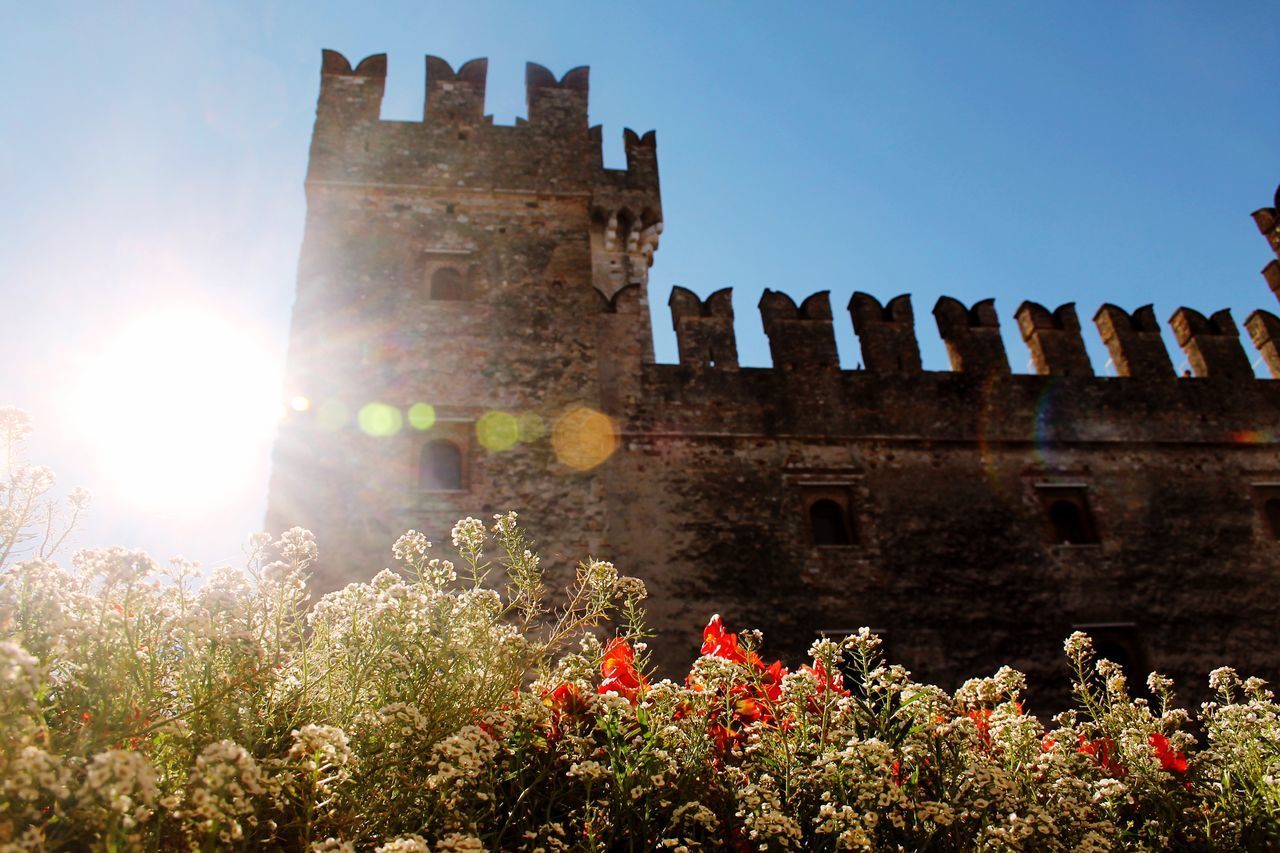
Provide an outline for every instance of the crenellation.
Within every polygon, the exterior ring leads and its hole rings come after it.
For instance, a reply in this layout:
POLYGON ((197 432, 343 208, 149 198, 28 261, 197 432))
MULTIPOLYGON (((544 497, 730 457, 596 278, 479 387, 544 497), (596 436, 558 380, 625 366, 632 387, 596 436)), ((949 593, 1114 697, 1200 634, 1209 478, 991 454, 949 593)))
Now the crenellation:
POLYGON ((656 131, 650 130, 641 136, 629 128, 624 128, 624 145, 627 167, 625 173, 630 184, 636 187, 658 191, 658 180, 656 131))
POLYGON ((1280 259, 1280 186, 1277 186, 1273 207, 1260 209, 1251 214, 1260 232, 1267 240, 1273 251, 1280 259))
POLYGON ((1203 378, 1243 379, 1254 377, 1254 372, 1240 342, 1239 330, 1228 309, 1219 310, 1207 318, 1197 311, 1183 307, 1176 310, 1169 322, 1179 346, 1183 348, 1194 375, 1203 378))
POLYGON ((1280 300, 1280 260, 1270 262, 1262 269, 1262 274, 1267 282, 1270 289, 1275 296, 1280 300))
POLYGON ((539 129, 565 133, 581 132, 585 140, 588 123, 589 67, 579 66, 565 73, 559 82, 545 66, 531 62, 526 65, 526 94, 529 125, 539 129))
POLYGON ((953 371, 978 376, 1005 375, 1011 372, 1007 358, 993 299, 981 300, 968 309, 956 299, 944 296, 937 301, 933 312, 941 336, 946 346, 953 371))
POLYGON ((1014 313, 1021 333, 1031 353, 1033 365, 1037 374, 1063 376, 1093 376, 1093 370, 1084 343, 1074 303, 1065 303, 1051 313, 1043 305, 1025 300, 1014 313))
POLYGON ((426 80, 424 114, 424 122, 435 122, 462 128, 468 128, 485 122, 484 108, 486 92, 487 58, 474 59, 465 63, 455 72, 446 60, 429 54, 426 58, 426 80))
POLYGON ((375 123, 379 120, 387 70, 386 54, 377 54, 365 58, 353 69, 346 57, 336 51, 323 50, 321 84, 317 110, 317 131, 333 126, 347 128, 366 123, 375 123))
POLYGON ((909 294, 898 295, 883 306, 874 296, 857 290, 852 296, 848 306, 855 333, 858 337, 865 369, 875 374, 908 376, 921 373, 922 365, 915 329, 914 314, 909 294))
POLYGON ((1280 317, 1260 309, 1251 313, 1245 321, 1245 328, 1249 333, 1252 343, 1259 352, 1273 378, 1280 378, 1280 317))
POLYGON ((732 288, 725 288, 712 293, 705 301, 686 288, 674 286, 668 302, 677 339, 680 364, 698 370, 710 368, 721 370, 737 370, 739 365, 733 321, 732 288))
POLYGON ((1099 308, 1093 319, 1106 346, 1118 376, 1152 379, 1170 378, 1174 376, 1174 369, 1161 335, 1161 330, 1152 305, 1140 306, 1132 314, 1108 302, 1099 308))
POLYGON ((765 333, 768 338, 774 368, 783 371, 834 371, 839 369, 828 290, 809 295, 799 306, 785 293, 766 289, 763 293, 759 305, 765 333))

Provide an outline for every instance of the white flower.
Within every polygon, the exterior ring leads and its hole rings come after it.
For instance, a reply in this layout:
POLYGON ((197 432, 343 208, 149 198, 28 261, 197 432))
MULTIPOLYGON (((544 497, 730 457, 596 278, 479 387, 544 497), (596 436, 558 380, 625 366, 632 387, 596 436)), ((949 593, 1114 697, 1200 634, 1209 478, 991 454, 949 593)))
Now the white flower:
POLYGON ((315 561, 319 555, 314 536, 310 531, 300 527, 293 527, 282 535, 275 545, 283 559, 300 567, 304 567, 315 561))
POLYGON ((432 544, 425 535, 411 528, 403 534, 394 544, 392 550, 394 557, 400 561, 415 565, 426 559, 432 544))
POLYGON ((461 551, 466 552, 478 551, 484 543, 485 530, 483 522, 473 517, 467 517, 457 522, 452 530, 451 537, 452 544, 461 551))
POLYGON ((94 756, 87 767, 85 779, 76 797, 83 803, 103 807, 119 815, 127 826, 149 819, 158 791, 155 770, 141 753, 125 750, 109 750, 94 756))
POLYGON ((485 853, 486 849, 482 842, 474 836, 458 833, 450 833, 438 841, 436 845, 436 851, 470 851, 470 853, 485 853))
POLYGON ((504 514, 496 514, 493 516, 495 523, 493 527, 493 531, 500 536, 507 537, 514 535, 517 529, 517 513, 512 510, 504 514))
POLYGON ((618 571, 612 562, 597 560, 592 560, 586 567, 585 575, 588 585, 593 589, 599 591, 611 591, 614 587, 618 580, 618 571))
POLYGON ((425 840, 421 836, 413 834, 398 837, 376 848, 374 853, 430 853, 430 849, 425 840))
POLYGON ((127 549, 117 546, 108 548, 83 550, 73 555, 72 562, 86 577, 101 576, 108 587, 118 584, 129 584, 139 582, 154 572, 157 567, 153 560, 143 551, 127 549))
POLYGON ((1068 637, 1064 643, 1064 650, 1069 657, 1074 657, 1092 652, 1092 640, 1088 635, 1080 631, 1075 631, 1068 637))
POLYGON ((292 735, 294 742, 288 753, 291 759, 309 761, 319 766, 341 767, 350 763, 352 756, 346 733, 340 728, 328 725, 307 724, 300 729, 293 730, 292 735))
POLYGON ((1209 675, 1209 684, 1211 689, 1217 691, 1227 691, 1239 684, 1239 678, 1237 673, 1232 667, 1226 666, 1222 666, 1212 671, 1209 675))

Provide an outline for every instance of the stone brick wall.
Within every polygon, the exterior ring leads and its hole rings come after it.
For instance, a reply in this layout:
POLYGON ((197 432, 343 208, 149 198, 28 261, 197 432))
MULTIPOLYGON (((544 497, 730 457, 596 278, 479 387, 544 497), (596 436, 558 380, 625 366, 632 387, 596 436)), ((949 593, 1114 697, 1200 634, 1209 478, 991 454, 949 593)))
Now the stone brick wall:
MULTIPOLYGON (((373 56, 355 66, 326 51, 307 185, 308 211, 289 353, 288 393, 305 401, 281 428, 270 498, 268 526, 307 525, 318 533, 323 560, 314 583, 323 591, 387 565, 392 540, 410 526, 442 540, 457 517, 517 509, 562 580, 578 558, 603 555, 649 583, 659 665, 677 673, 693 658, 707 616, 720 611, 732 625, 762 627, 771 651, 796 660, 818 633, 871 626, 884 631, 891 655, 923 677, 951 686, 1006 662, 1029 672, 1041 708, 1064 700, 1061 640, 1074 628, 1087 625, 1109 652, 1127 659, 1136 684, 1152 666, 1175 676, 1194 697, 1209 669, 1226 662, 1270 678, 1280 675, 1279 616, 1270 599, 1280 546, 1266 503, 1280 497, 1280 383, 1255 379, 1232 316, 1179 309, 1170 321, 1196 375, 1176 377, 1152 310, 1102 306, 1093 317, 1119 376, 1094 376, 1075 307, 1023 303, 1014 314, 1037 375, 1011 374, 994 303, 941 299, 932 312, 952 359, 952 371, 922 371, 911 299, 854 294, 847 317, 835 316, 825 291, 800 302, 767 290, 759 305, 774 367, 739 368, 729 290, 705 299, 678 287, 669 299, 680 364, 654 364, 646 276, 663 227, 654 135, 626 132, 627 170, 602 168, 599 128, 587 127, 588 70, 576 68, 558 79, 541 65, 528 68, 529 120, 502 128, 483 115, 485 60, 458 68, 429 56, 425 121, 380 121, 386 58, 373 56), (432 442, 447 442, 458 454, 458 482, 445 489, 423 472, 432 442), (840 370, 833 337, 834 322, 852 322, 867 369, 840 370)), ((1280 318, 1257 310, 1244 325, 1274 375, 1280 376, 1280 318)), ((1254 213, 1260 230, 1280 253, 1276 212, 1270 207, 1254 213)), ((1280 289, 1280 261, 1263 272, 1280 289)))

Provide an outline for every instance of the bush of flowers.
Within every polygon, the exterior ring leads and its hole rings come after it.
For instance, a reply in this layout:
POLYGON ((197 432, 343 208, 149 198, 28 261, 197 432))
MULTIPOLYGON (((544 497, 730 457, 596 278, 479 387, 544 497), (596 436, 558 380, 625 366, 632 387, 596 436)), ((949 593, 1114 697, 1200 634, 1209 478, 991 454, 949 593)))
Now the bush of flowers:
POLYGON ((794 669, 766 660, 758 633, 732 631, 713 616, 687 678, 658 681, 647 664, 643 584, 599 560, 587 560, 554 606, 514 513, 456 524, 447 557, 412 530, 393 546, 398 567, 309 603, 305 581, 317 548, 305 530, 254 539, 247 568, 207 573, 181 560, 162 567, 142 553, 116 548, 79 552, 63 567, 18 533, 32 529, 22 507, 36 506, 52 481, 10 464, 0 491, 0 784, 0 850, 57 849, 153 850, 270 847, 297 850, 946 850, 1267 849, 1280 844, 1280 707, 1264 683, 1221 668, 1210 676, 1217 698, 1194 716, 1174 704, 1171 682, 1155 673, 1146 681, 1153 700, 1134 697, 1119 666, 1096 657, 1082 633, 1065 642, 1076 680, 1076 708, 1043 722, 1021 704, 1022 676, 1008 667, 948 693, 883 660, 873 633, 814 642, 810 661, 794 669))

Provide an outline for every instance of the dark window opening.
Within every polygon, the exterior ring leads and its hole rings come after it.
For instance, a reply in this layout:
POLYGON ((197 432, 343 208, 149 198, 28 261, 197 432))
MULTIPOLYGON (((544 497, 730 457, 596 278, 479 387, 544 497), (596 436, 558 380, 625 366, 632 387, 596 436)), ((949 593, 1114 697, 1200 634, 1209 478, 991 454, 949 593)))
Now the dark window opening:
POLYGON ((1093 540, 1087 535, 1085 522, 1080 507, 1070 500, 1056 500, 1049 506, 1049 518, 1054 530, 1054 537, 1055 541, 1066 544, 1083 544, 1093 540))
POLYGON ((1272 539, 1280 540, 1280 497, 1274 497, 1267 500, 1263 506, 1263 511, 1269 530, 1272 539))
POLYGON ((453 491, 462 489, 462 466, 461 453, 457 445, 445 440, 435 440, 424 445, 421 452, 419 469, 420 475, 420 487, 427 491, 453 491))
POLYGON ((820 546, 843 545, 852 544, 844 508, 831 499, 823 499, 814 502, 809 509, 810 526, 814 545, 820 546))
POLYGON ((459 271, 449 266, 436 270, 431 279, 430 296, 431 300, 448 301, 466 301, 471 299, 470 289, 459 271))
POLYGON ((1056 545, 1096 545, 1100 542, 1089 506, 1085 487, 1065 487, 1043 486, 1038 488, 1045 513, 1045 538, 1048 543, 1056 545))

